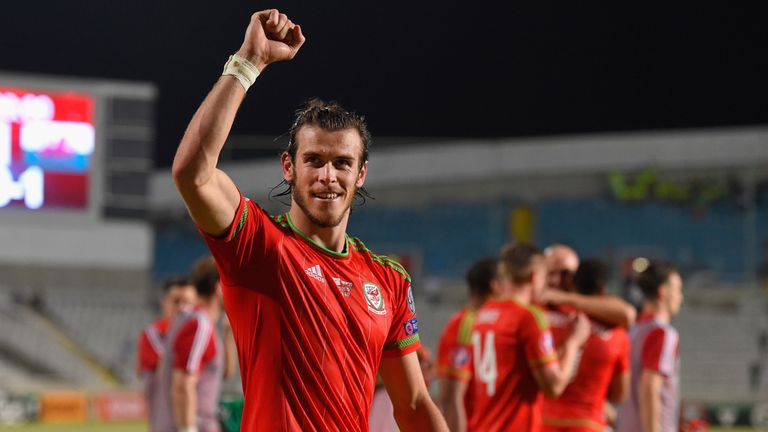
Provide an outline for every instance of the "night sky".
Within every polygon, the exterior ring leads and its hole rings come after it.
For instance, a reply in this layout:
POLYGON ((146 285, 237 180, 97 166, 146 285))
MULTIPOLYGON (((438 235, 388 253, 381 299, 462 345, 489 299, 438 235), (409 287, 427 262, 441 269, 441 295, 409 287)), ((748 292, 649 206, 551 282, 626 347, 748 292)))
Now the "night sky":
POLYGON ((309 96, 334 99, 367 115, 373 136, 496 137, 625 130, 768 124, 768 26, 765 11, 738 2, 682 5, 633 1, 599 5, 595 2, 474 2, 288 1, 279 2, 146 0, 110 1, 18 1, 5 6, 2 14, 0 70, 149 81, 159 85, 157 165, 167 166, 189 118, 217 78, 228 55, 239 49, 251 12, 275 6, 301 25, 308 41, 293 62, 270 66, 250 91, 233 132, 277 136, 289 128, 292 111, 309 96))

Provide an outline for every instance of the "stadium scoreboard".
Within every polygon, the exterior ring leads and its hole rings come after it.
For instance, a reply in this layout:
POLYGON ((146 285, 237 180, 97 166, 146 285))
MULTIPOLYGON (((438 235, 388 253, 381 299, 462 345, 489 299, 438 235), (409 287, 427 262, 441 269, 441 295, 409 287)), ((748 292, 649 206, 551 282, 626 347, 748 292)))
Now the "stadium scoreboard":
POLYGON ((11 217, 27 219, 43 214, 95 219, 143 219, 148 213, 149 179, 153 165, 155 87, 150 84, 32 76, 25 74, 0 74, 0 219, 11 217))

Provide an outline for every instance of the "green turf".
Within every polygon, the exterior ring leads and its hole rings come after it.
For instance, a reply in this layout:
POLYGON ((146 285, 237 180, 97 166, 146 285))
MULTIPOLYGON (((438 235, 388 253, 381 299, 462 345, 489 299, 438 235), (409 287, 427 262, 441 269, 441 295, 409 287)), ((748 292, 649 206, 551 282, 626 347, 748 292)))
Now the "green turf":
POLYGON ((15 431, 22 432, 146 432, 148 429, 145 423, 118 423, 112 424, 98 423, 76 424, 44 424, 37 423, 20 426, 0 426, 0 430, 11 432, 15 431))

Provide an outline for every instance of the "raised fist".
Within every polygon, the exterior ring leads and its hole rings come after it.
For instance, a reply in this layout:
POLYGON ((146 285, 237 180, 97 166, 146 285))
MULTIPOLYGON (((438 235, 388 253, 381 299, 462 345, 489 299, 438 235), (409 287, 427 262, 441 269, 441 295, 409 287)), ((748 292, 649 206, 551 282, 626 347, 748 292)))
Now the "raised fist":
POLYGON ((251 17, 250 23, 246 31, 245 38, 241 47, 236 54, 247 59, 261 71, 269 64, 280 61, 291 60, 296 54, 305 41, 300 26, 295 24, 284 14, 275 9, 271 9, 254 13, 251 17))

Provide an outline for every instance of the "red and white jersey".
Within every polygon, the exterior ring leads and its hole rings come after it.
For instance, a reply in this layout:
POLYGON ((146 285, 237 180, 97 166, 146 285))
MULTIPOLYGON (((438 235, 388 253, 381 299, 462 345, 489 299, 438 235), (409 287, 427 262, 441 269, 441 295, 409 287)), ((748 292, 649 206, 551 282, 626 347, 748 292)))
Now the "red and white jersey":
POLYGON ((542 395, 533 374, 534 370, 558 361, 551 333, 544 312, 536 306, 525 306, 513 300, 489 300, 476 313, 472 334, 473 360, 474 370, 470 383, 473 393, 473 402, 472 414, 468 422, 468 429, 472 431, 493 432, 497 431, 538 432, 542 427, 541 408, 542 395))
POLYGON ((146 372, 154 372, 158 365, 161 357, 164 351, 165 335, 170 322, 167 318, 161 318, 144 328, 139 335, 137 355, 138 369, 142 375, 146 372))
POLYGON ((137 362, 138 370, 141 378, 144 384, 145 398, 148 412, 148 423, 152 432, 157 430, 160 423, 159 416, 164 415, 160 412, 159 403, 161 397, 159 388, 161 383, 157 369, 161 359, 165 351, 165 338, 170 322, 167 318, 161 318, 144 328, 141 332, 138 339, 137 362))
MULTIPOLYGON (((463 308, 454 314, 447 322, 438 343, 437 371, 439 377, 469 382, 472 375, 472 364, 471 359, 472 355, 471 334, 476 311, 467 308, 463 308)), ((473 398, 471 385, 465 393, 464 401, 465 411, 468 419, 471 414, 473 398)))
POLYGON ((663 376, 663 382, 660 393, 661 401, 661 409, 659 421, 661 432, 677 431, 679 427, 679 337, 677 331, 670 325, 662 322, 651 315, 644 314, 630 330, 631 352, 631 365, 632 381, 629 399, 620 407, 618 425, 618 432, 642 432, 642 428, 639 407, 639 387, 642 370, 656 371, 663 376))
POLYGON ((196 414, 198 431, 203 432, 219 432, 220 428, 217 415, 218 401, 223 373, 223 350, 213 322, 203 310, 197 309, 180 312, 174 319, 167 332, 165 354, 161 361, 160 372, 161 413, 158 417, 161 421, 155 430, 154 425, 152 432, 175 432, 179 426, 174 424, 171 391, 174 371, 181 371, 198 377, 196 389, 196 414))
MULTIPOLYGON (((593 430, 597 432, 605 431, 604 405, 614 375, 626 373, 629 369, 629 338, 625 329, 621 327, 610 327, 592 319, 591 324, 591 334, 581 349, 575 375, 560 397, 556 399, 544 399, 543 412, 544 424, 551 427, 593 430)), ((570 332, 570 318, 566 310, 548 309, 546 313, 553 332, 556 346, 560 346, 570 332)))
POLYGON ((294 431, 367 430, 377 371, 382 356, 402 356, 417 350, 420 345, 410 277, 400 264, 386 257, 373 254, 361 241, 347 236, 344 252, 338 253, 321 247, 297 229, 287 214, 272 218, 252 201, 242 198, 230 231, 222 238, 204 237, 216 261, 222 281, 225 306, 237 345, 245 402, 242 420, 242 430, 294 431))

